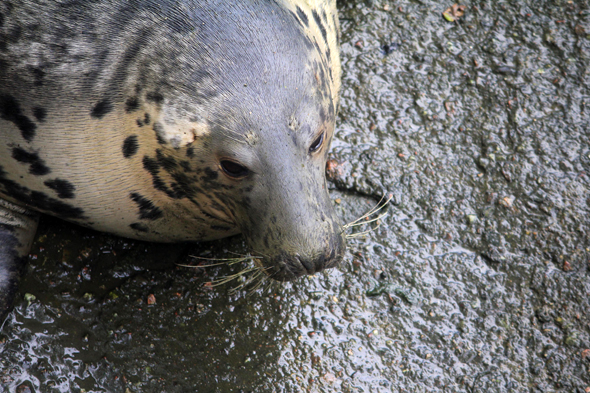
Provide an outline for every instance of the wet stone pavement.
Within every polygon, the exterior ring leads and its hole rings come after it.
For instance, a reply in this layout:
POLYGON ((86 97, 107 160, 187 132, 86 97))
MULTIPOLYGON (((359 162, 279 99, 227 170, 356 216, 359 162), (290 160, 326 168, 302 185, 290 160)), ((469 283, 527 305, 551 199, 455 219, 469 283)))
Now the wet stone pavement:
POLYGON ((330 164, 331 196, 344 223, 355 220, 385 196, 392 195, 385 218, 351 230, 347 255, 339 268, 296 282, 230 292, 239 282, 213 287, 209 283, 244 269, 248 264, 195 269, 175 265, 192 261, 190 255, 221 258, 247 252, 241 237, 195 245, 158 245, 131 241, 88 231, 51 219, 43 219, 16 307, 0 331, 0 384, 7 392, 452 392, 590 392, 590 8, 586 1, 465 1, 465 15, 451 23, 441 15, 452 1, 340 1, 343 74, 342 103, 330 164))

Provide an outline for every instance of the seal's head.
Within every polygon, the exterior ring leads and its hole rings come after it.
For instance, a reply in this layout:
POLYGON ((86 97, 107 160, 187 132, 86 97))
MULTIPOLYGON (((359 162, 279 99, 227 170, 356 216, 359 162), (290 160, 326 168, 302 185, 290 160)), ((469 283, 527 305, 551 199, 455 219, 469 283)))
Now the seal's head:
MULTIPOLYGON (((125 141, 124 152, 143 155, 142 165, 152 176, 156 191, 149 201, 165 213, 151 222, 133 227, 146 233, 164 233, 163 226, 158 228, 157 220, 168 220, 165 209, 175 205, 176 222, 188 222, 186 239, 205 240, 243 233, 255 255, 263 257, 262 263, 268 275, 277 280, 289 280, 334 266, 343 256, 345 245, 342 229, 329 198, 325 177, 326 157, 334 131, 340 81, 340 67, 336 42, 337 21, 330 8, 313 10, 285 3, 268 2, 252 4, 220 4, 214 13, 204 16, 201 11, 190 14, 191 25, 185 26, 171 18, 166 21, 177 31, 167 40, 160 37, 157 45, 148 45, 127 90, 126 107, 130 124, 138 123, 141 128, 125 141), (147 124, 154 132, 146 135, 147 124)), ((333 7, 333 2, 325 2, 325 7, 333 7)), ((137 197, 133 201, 141 205, 142 200, 137 197)))
MULTIPOLYGON (((188 57, 178 58, 185 73, 177 76, 176 93, 172 98, 164 91, 154 128, 161 143, 161 155, 189 157, 190 167, 168 165, 180 188, 211 216, 213 229, 221 237, 239 231, 245 236, 255 255, 263 257, 262 262, 268 275, 277 280, 290 280, 305 274, 311 274, 336 265, 343 256, 345 245, 342 229, 329 198, 325 177, 326 157, 334 131, 340 81, 340 67, 336 42, 337 20, 323 11, 318 12, 300 8, 276 10, 269 6, 237 26, 217 25, 209 19, 193 39, 194 45, 187 44, 186 51, 200 53, 188 57), (191 58, 201 59, 197 65, 191 58)), ((235 12, 235 6, 228 7, 228 12, 235 12)))

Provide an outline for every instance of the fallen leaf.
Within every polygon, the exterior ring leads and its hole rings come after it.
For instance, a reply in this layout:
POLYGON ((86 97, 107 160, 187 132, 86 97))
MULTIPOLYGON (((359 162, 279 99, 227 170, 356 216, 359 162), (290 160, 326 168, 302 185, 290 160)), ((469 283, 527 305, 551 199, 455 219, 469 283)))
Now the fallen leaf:
POLYGON ((343 168, 341 163, 336 160, 332 159, 329 160, 327 160, 325 169, 326 173, 326 176, 331 180, 335 180, 343 176, 343 168))
POLYGON ((464 15, 464 13, 466 6, 462 5, 454 4, 454 5, 448 8, 443 12, 443 16, 447 21, 452 22, 460 18, 464 15))

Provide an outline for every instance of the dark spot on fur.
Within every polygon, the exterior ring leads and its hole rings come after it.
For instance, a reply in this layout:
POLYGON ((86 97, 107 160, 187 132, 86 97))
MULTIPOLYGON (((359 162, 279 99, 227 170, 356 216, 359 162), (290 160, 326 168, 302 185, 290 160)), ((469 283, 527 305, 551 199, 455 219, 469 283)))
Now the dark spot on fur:
POLYGON ((33 114, 37 121, 42 122, 45 120, 47 114, 45 109, 41 107, 34 107, 33 110, 33 114))
POLYGON ((327 47, 327 32, 324 24, 316 10, 312 10, 312 15, 321 32, 323 38, 326 45, 327 47))
POLYGON ((16 42, 21 38, 23 29, 21 25, 13 25, 11 29, 9 31, 7 35, 8 41, 11 42, 16 42))
POLYGON ((95 105, 91 111, 91 116, 94 118, 99 118, 99 119, 105 116, 105 115, 113 110, 113 106, 111 102, 107 99, 100 101, 95 105))
POLYGON ((145 225, 141 223, 133 223, 129 225, 131 228, 140 232, 144 232, 144 233, 148 232, 148 227, 145 225))
POLYGON ((315 47, 313 42, 311 41, 310 37, 304 37, 304 42, 307 50, 310 51, 314 50, 315 47))
POLYGON ((305 26, 305 27, 309 27, 309 23, 307 15, 304 12, 299 6, 296 7, 297 13, 297 14, 300 20, 305 26))
POLYGON ((127 99, 125 103, 125 111, 128 113, 135 111, 139 108, 139 102, 138 97, 131 97, 127 99))
MULTIPOLYGON (((336 28, 336 35, 337 47, 340 47, 341 41, 341 33, 338 28, 337 30, 336 28)), ((333 13, 332 18, 333 19, 332 22, 334 27, 338 26, 338 13, 333 13)))
POLYGON ((42 159, 38 155, 36 152, 29 152, 19 147, 12 149, 12 157, 16 160, 22 163, 30 165, 29 169, 29 173, 39 176, 49 174, 51 169, 47 167, 42 159))
POLYGON ((251 185, 249 186, 248 186, 245 188, 244 189, 245 192, 251 192, 253 190, 253 186, 251 185))
POLYGON ((156 157, 158 162, 161 166, 162 168, 168 172, 170 172, 179 166, 173 156, 165 155, 162 151, 162 149, 157 149, 156 152, 156 157))
POLYGON ((154 188, 165 193, 167 195, 171 197, 175 197, 175 194, 158 175, 154 175, 152 176, 153 184, 154 188))
POLYGON ((150 117, 149 113, 145 113, 144 115, 144 119, 143 122, 145 125, 149 125, 150 123, 150 117))
POLYGON ((175 191, 177 192, 177 198, 181 198, 189 196, 193 196, 196 193, 204 193, 204 191, 197 187, 192 179, 183 172, 177 172, 172 174, 172 176, 176 183, 172 183, 175 187, 175 191))
POLYGON ((194 156, 194 148, 192 147, 188 147, 186 152, 186 156, 189 158, 193 158, 194 156))
POLYGON ((192 170, 192 169, 189 162, 184 160, 180 162, 180 165, 184 171, 189 172, 193 171, 192 170))
POLYGON ((45 194, 41 192, 33 191, 31 193, 30 200, 29 204, 40 209, 56 215, 63 218, 83 218, 83 210, 50 197, 45 194))
POLYGON ((83 210, 77 207, 72 206, 50 197, 43 193, 35 191, 32 191, 30 197, 28 204, 29 204, 41 210, 57 215, 58 217, 76 219, 84 218, 83 215, 83 210))
POLYGON ((13 96, 7 95, 0 95, 0 117, 5 120, 12 122, 21 132, 22 137, 29 142, 34 138, 36 131, 36 125, 28 117, 23 114, 20 106, 13 96))
POLYGON ((138 126, 139 127, 143 127, 144 124, 143 123, 141 120, 142 119, 138 119, 137 118, 136 123, 138 126))
POLYGON ((295 147, 298 147, 298 141, 297 134, 295 133, 290 133, 291 138, 293 143, 295 147))
POLYGON ((153 127, 152 127, 156 135, 157 141, 159 144, 164 145, 166 144, 166 141, 161 137, 161 133, 163 133, 163 128, 161 124, 157 122, 153 124, 153 127))
POLYGON ((147 156, 144 156, 143 161, 142 160, 143 164, 144 169, 145 169, 153 175, 158 174, 160 166, 159 165, 156 160, 153 159, 147 156))
POLYGON ((251 198, 247 196, 244 196, 242 199, 242 203, 244 207, 249 208, 251 205, 251 198))
MULTIPOLYGON (((152 183, 154 188, 165 193, 171 198, 178 199, 186 197, 186 193, 183 189, 181 185, 173 183, 169 188, 159 175, 159 171, 161 167, 157 160, 151 158, 147 156, 144 156, 143 161, 143 167, 151 174, 152 178, 152 183)), ((178 183, 185 184, 181 182, 173 175, 174 178, 178 183)))
POLYGON ((59 217, 69 219, 84 219, 83 210, 77 207, 72 206, 61 201, 50 197, 43 193, 29 190, 29 189, 9 179, 1 166, 0 168, 0 189, 2 189, 4 194, 30 206, 31 207, 50 213, 59 217))
POLYGON ((323 123, 324 123, 328 121, 327 117, 326 112, 323 106, 322 105, 319 109, 319 114, 320 122, 323 123))
POLYGON ((41 86, 43 85, 43 81, 45 74, 45 73, 42 69, 38 68, 33 68, 32 71, 34 78, 34 86, 41 86))
POLYGON ((129 158, 136 154, 137 152, 139 147, 138 143, 138 139, 136 135, 130 135, 132 136, 127 137, 124 141, 122 149, 123 155, 125 158, 129 158))
POLYGON ((206 178, 204 179, 211 181, 216 180, 218 177, 218 172, 211 169, 211 168, 208 167, 204 168, 204 169, 206 176, 206 178))
POLYGON ((174 182, 170 184, 170 188, 173 190, 170 192, 170 196, 175 199, 180 199, 188 197, 183 187, 179 184, 175 182, 174 182))
POLYGON ((157 92, 151 92, 146 94, 146 98, 148 101, 156 103, 157 105, 161 105, 164 100, 164 98, 162 94, 157 92))
POLYGON ((140 219, 155 220, 162 217, 163 214, 162 211, 149 200, 137 193, 131 193, 130 198, 138 205, 139 211, 139 215, 140 219))
POLYGON ((73 199, 75 196, 74 192, 76 187, 66 180, 55 178, 57 179, 48 180, 43 183, 48 187, 54 190, 57 194, 59 198, 64 199, 73 199))

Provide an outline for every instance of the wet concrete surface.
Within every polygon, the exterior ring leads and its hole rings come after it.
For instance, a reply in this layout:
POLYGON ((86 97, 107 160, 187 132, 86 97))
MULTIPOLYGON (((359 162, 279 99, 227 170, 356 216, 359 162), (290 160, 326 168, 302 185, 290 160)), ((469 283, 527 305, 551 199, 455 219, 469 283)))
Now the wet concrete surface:
POLYGON ((51 219, 43 219, 15 308, 0 331, 0 384, 6 391, 83 392, 590 392, 590 113, 590 11, 587 1, 466 2, 465 16, 451 23, 441 15, 452 3, 422 1, 339 2, 342 30, 343 90, 338 132, 332 148, 330 179, 335 208, 346 223, 361 216, 384 196, 392 196, 386 216, 364 226, 350 228, 349 249, 340 267, 293 283, 264 285, 263 289, 229 291, 241 282, 211 287, 210 282, 246 268, 248 263, 202 269, 180 267, 177 263, 195 263, 191 255, 220 258, 248 253, 240 237, 196 245, 159 245, 131 241, 89 231, 51 219))

